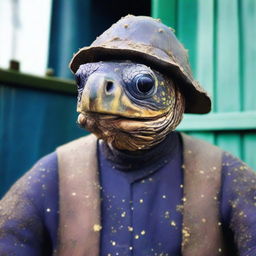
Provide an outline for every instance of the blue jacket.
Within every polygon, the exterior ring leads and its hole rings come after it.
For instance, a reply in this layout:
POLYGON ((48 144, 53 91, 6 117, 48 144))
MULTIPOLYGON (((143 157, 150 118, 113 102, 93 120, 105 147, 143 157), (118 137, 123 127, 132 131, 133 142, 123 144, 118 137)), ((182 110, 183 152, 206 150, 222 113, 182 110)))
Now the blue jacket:
MULTIPOLYGON (((98 143, 98 159, 100 172, 102 207, 102 224, 100 250, 102 255, 137 255, 141 256, 158 255, 181 255, 181 246, 182 214, 180 210, 183 198, 182 147, 178 133, 172 133, 168 139, 153 149, 141 155, 135 155, 110 149, 103 143, 98 143)), ((36 165, 17 182, 0 203, 0 256, 7 255, 33 256, 42 255, 52 255, 57 245, 58 216, 58 169, 57 156, 55 152, 40 160, 36 165)), ((222 175, 220 197, 220 221, 226 242, 232 244, 235 252, 242 256, 249 255, 256 255, 256 187, 250 185, 256 183, 256 178, 254 174, 247 172, 247 168, 243 162, 226 153, 222 160, 222 175), (249 189, 242 189, 247 193, 239 193, 240 186, 245 186, 250 183, 249 189)))

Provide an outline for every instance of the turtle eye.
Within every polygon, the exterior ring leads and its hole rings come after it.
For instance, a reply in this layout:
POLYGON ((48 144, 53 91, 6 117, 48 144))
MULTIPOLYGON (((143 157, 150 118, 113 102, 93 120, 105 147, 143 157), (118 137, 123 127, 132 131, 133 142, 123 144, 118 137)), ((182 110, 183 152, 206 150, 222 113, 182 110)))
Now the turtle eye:
POLYGON ((151 76, 146 75, 142 75, 144 76, 139 76, 136 80, 136 86, 138 91, 143 94, 147 94, 151 92, 151 91, 154 86, 154 81, 151 76))
POLYGON ((76 86, 77 84, 78 97, 77 95, 78 103, 81 99, 82 94, 84 87, 85 81, 83 80, 85 80, 83 75, 80 73, 76 73, 75 76, 76 86))
POLYGON ((153 78, 150 75, 146 74, 141 74, 143 75, 138 75, 134 77, 132 81, 131 92, 135 97, 141 98, 150 97, 154 91, 155 87, 155 82, 153 78))
POLYGON ((78 91, 79 90, 83 89, 83 86, 81 76, 82 75, 78 74, 74 76, 76 77, 75 78, 78 91))

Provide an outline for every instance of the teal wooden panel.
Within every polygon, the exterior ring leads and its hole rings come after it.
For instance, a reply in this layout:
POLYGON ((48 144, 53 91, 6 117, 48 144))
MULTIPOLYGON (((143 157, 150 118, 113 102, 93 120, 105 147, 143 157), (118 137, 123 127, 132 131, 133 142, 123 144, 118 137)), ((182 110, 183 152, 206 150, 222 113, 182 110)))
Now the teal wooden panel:
POLYGON ((235 156, 241 158, 242 158, 242 150, 241 145, 242 147, 241 139, 241 135, 238 133, 216 133, 216 145, 225 150, 231 153, 235 156))
POLYGON ((243 154, 243 160, 256 171, 256 156, 255 152, 256 146, 256 132, 252 133, 248 133, 244 135, 243 148, 244 149, 243 154))
POLYGON ((256 129, 256 111, 247 111, 245 112, 229 112, 213 113, 205 115, 201 115, 189 114, 185 115, 180 125, 178 126, 179 130, 186 131, 214 131, 242 131, 247 130, 247 131, 256 129))
POLYGON ((213 132, 189 132, 189 135, 193 136, 200 139, 207 141, 212 144, 215 144, 215 136, 213 132))
POLYGON ((238 133, 223 133, 219 132, 221 133, 216 133, 216 144, 221 148, 231 153, 235 156, 239 158, 242 158, 243 152, 242 154, 242 149, 241 144, 242 146, 241 135, 238 133))
POLYGON ((0 156, 0 196, 4 193, 13 182, 26 171, 41 157, 48 153, 54 151, 57 146, 87 133, 79 128, 76 122, 77 117, 76 108, 76 100, 74 96, 34 90, 28 89, 14 88, 0 85, 0 91, 1 107, 0 111, 1 115, 0 132, 1 139, 0 156))
POLYGON ((176 29, 177 22, 176 20, 176 16, 177 0, 151 0, 151 13, 152 17, 157 18, 161 18, 161 21, 168 26, 172 27, 172 28, 176 29))
POLYGON ((241 29, 240 33, 241 39, 240 37, 242 47, 241 48, 241 61, 242 63, 241 68, 243 76, 243 94, 241 95, 243 98, 243 110, 256 110, 256 102, 255 98, 256 92, 255 80, 256 64, 256 46, 255 42, 256 38, 256 0, 247 0, 245 1, 240 1, 240 11, 241 19, 240 17, 241 22, 240 29, 241 29))
POLYGON ((214 38, 214 0, 198 0, 198 5, 197 22, 198 23, 197 30, 197 48, 195 53, 196 55, 196 78, 209 94, 213 100, 214 94, 214 44, 213 46, 214 38))
MULTIPOLYGON (((238 1, 228 1, 218 0, 216 8, 216 40, 215 38, 217 48, 215 61, 216 59, 216 108, 217 112, 225 112, 240 111, 241 107, 240 100, 240 78, 239 65, 240 61, 239 28, 238 5, 238 1)), ((232 153, 237 157, 241 157, 241 139, 239 133, 218 133, 216 140, 218 146, 232 153)))
MULTIPOLYGON (((214 109, 215 113, 208 116, 186 116, 184 121, 179 127, 180 130, 188 132, 192 135, 209 141, 214 142, 224 149, 243 159, 256 169, 256 166, 254 154, 256 141, 256 131, 255 118, 256 102, 254 99, 256 92, 255 82, 256 58, 256 47, 255 43, 256 33, 256 26, 251 25, 256 23, 256 0, 239 1, 225 0, 194 0, 190 1, 180 0, 176 2, 177 13, 176 16, 176 28, 179 39, 184 43, 185 47, 189 49, 190 59, 194 72, 195 76, 205 88, 213 97, 214 109)), ((158 13, 158 17, 164 16, 168 13, 168 2, 155 0, 154 3, 161 3, 161 5, 154 5, 155 8, 154 13, 158 13)), ((165 20, 169 19, 165 16, 165 20)))
POLYGON ((196 62, 197 40, 197 0, 189 0, 191 1, 183 0, 178 0, 177 5, 177 21, 176 32, 177 36, 184 45, 188 50, 189 58, 190 62, 193 72, 196 77, 197 71, 196 62))
MULTIPOLYGON (((256 92, 255 80, 256 62, 256 46, 255 42, 256 34, 256 0, 247 0, 245 1, 240 1, 240 13, 241 17, 240 19, 241 23, 240 26, 241 54, 243 87, 243 92, 241 96, 243 97, 243 110, 247 111, 250 110, 256 110, 256 102, 255 98, 256 92)), ((256 159, 255 155, 256 143, 256 132, 251 132, 249 133, 244 133, 243 138, 243 160, 256 170, 256 159)), ((255 127, 256 130, 256 124, 255 127)))
POLYGON ((216 45, 217 49, 216 64, 216 97, 216 111, 221 112, 238 111, 241 109, 240 104, 240 74, 239 65, 240 61, 239 44, 239 33, 238 10, 238 1, 226 0, 217 0, 217 5, 215 17, 216 17, 216 26, 217 31, 216 36, 216 45))

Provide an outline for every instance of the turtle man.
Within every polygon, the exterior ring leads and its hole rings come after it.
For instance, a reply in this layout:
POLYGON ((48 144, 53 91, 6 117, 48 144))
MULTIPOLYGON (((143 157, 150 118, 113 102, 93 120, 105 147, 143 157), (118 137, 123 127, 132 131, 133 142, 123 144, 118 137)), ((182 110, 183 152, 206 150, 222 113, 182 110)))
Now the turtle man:
POLYGON ((44 157, 13 186, 0 203, 0 255, 34 256, 45 255, 78 256, 133 256, 177 256, 234 255, 249 256, 256 255, 256 178, 254 173, 240 160, 210 144, 175 131, 182 118, 183 112, 200 114, 209 113, 212 104, 206 93, 193 78, 190 68, 186 51, 174 35, 173 31, 158 20, 148 17, 128 15, 117 22, 95 40, 90 47, 84 47, 77 52, 71 61, 70 66, 76 77, 78 92, 77 108, 79 125, 93 133, 60 147, 56 151, 44 157))

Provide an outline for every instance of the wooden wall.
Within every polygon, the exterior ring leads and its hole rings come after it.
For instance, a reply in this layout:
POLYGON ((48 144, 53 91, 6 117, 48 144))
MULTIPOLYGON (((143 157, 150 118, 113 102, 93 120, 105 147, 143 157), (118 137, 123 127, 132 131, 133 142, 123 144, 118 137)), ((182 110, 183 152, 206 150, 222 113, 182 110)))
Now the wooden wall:
POLYGON ((201 116, 195 115, 186 115, 179 129, 216 144, 228 151, 241 158, 256 170, 256 102, 255 98, 256 92, 256 84, 255 80, 256 70, 256 46, 255 42, 256 34, 256 0, 152 0, 152 16, 161 19, 165 24, 174 28, 178 37, 189 51, 190 60, 195 78, 199 81, 212 97, 213 103, 213 109, 210 114, 201 116))

